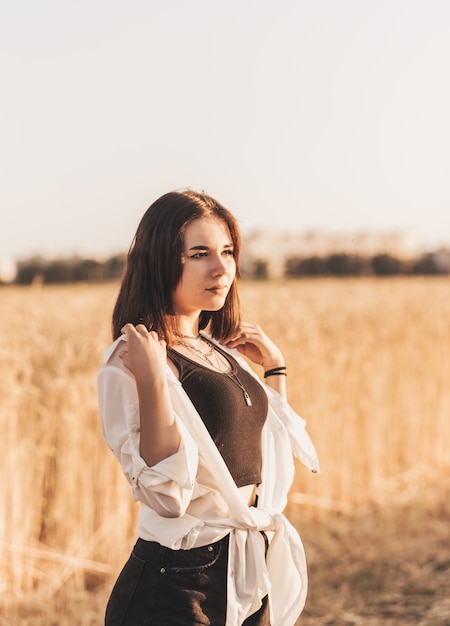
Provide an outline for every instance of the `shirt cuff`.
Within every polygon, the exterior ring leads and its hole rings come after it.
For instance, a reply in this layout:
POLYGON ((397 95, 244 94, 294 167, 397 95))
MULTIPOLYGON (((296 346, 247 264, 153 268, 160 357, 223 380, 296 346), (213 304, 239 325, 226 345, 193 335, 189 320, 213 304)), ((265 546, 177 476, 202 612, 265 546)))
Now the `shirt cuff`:
POLYGON ((128 438, 122 450, 122 463, 126 466, 125 457, 129 456, 131 461, 129 479, 132 486, 132 490, 134 498, 150 505, 155 505, 155 498, 159 503, 159 507, 163 506, 164 497, 166 498, 168 509, 178 509, 177 502, 182 509, 192 496, 198 464, 198 452, 197 445, 180 419, 175 415, 175 422, 180 433, 180 445, 177 452, 152 466, 148 466, 140 454, 139 408, 137 404, 130 404, 125 407, 128 431, 128 438))

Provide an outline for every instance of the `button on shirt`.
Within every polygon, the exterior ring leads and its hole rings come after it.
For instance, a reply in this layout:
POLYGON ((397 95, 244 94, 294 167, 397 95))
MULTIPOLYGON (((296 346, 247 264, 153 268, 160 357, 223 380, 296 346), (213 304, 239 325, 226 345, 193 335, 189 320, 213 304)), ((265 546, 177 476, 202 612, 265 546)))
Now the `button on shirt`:
MULTIPOLYGON (((155 541, 171 549, 187 549, 208 545, 230 534, 226 626, 238 626, 260 607, 262 598, 268 593, 273 626, 293 626, 302 610, 306 599, 307 579, 305 555, 299 535, 282 513, 294 475, 293 454, 305 466, 315 472, 319 471, 316 451, 305 429, 305 421, 295 413, 280 395, 264 384, 269 400, 268 416, 262 432, 263 459, 262 481, 258 489, 258 507, 248 507, 198 413, 171 369, 167 365, 167 376, 171 401, 180 435, 180 445, 177 452, 150 468, 139 454, 139 411, 137 391, 133 375, 109 362, 118 345, 127 338, 121 335, 105 353, 104 362, 98 376, 98 393, 103 435, 105 441, 121 464, 125 475, 130 484, 133 497, 141 502, 138 525, 138 535, 145 540, 155 541), (266 557, 264 539, 259 531, 266 531, 270 539, 266 557)), ((256 376, 237 351, 229 351, 243 367, 256 376)))

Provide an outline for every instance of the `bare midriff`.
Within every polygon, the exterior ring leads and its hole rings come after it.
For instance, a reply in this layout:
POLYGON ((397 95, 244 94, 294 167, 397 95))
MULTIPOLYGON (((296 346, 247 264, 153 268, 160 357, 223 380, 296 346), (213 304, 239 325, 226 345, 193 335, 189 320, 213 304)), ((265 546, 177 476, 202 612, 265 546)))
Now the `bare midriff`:
POLYGON ((256 500, 256 490, 257 486, 254 484, 250 484, 252 485, 246 485, 239 488, 239 490, 245 502, 247 502, 248 506, 252 506, 255 504, 256 500))

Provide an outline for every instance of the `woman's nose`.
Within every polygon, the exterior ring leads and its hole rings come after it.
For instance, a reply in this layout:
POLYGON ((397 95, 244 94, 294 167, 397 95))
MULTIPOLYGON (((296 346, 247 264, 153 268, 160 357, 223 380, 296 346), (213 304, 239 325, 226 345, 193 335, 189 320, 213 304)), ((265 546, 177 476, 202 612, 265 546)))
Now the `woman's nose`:
POLYGON ((227 266, 225 260, 220 256, 218 256, 215 261, 213 268, 213 275, 216 276, 225 274, 227 270, 227 266))

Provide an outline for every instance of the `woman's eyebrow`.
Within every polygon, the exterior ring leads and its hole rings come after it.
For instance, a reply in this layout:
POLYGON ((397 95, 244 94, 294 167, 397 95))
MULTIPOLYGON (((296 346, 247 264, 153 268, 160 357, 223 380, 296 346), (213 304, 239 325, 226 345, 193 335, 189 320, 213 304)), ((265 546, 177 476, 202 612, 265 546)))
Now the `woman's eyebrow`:
MULTIPOLYGON (((209 247, 205 245, 196 245, 198 246, 193 246, 188 249, 189 250, 201 250, 206 251, 204 250, 209 250, 209 247)), ((232 243, 228 243, 223 246, 223 248, 232 248, 234 247, 232 243)))

